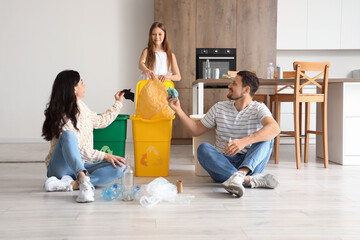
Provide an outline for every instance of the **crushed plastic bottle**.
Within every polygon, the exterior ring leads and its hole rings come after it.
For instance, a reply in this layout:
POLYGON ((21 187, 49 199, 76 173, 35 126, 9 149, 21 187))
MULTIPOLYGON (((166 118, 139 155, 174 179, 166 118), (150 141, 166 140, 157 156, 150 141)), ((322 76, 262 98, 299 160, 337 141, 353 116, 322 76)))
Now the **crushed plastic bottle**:
POLYGON ((118 198, 121 193, 121 190, 118 184, 116 183, 105 188, 102 192, 102 196, 105 201, 111 201, 117 198, 118 198))

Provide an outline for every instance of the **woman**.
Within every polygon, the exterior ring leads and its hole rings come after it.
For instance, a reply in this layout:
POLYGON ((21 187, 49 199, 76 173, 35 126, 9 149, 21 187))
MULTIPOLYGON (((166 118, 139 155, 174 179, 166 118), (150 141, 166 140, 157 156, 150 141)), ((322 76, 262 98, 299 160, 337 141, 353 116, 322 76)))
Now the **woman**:
POLYGON ((103 114, 98 115, 90 110, 81 100, 85 94, 85 85, 78 72, 71 70, 65 70, 58 74, 53 84, 50 100, 45 111, 45 119, 42 130, 42 135, 44 139, 51 142, 51 147, 48 155, 45 160, 47 168, 47 179, 45 183, 45 189, 48 191, 63 191, 75 189, 80 189, 76 202, 90 202, 94 201, 94 189, 93 185, 104 184, 111 182, 121 177, 123 165, 125 159, 121 157, 98 151, 93 149, 93 128, 103 128, 109 125, 118 115, 122 107, 123 95, 119 91, 115 95, 115 104, 103 114))
POLYGON ((166 81, 164 80, 180 81, 181 79, 180 73, 176 59, 175 54, 171 51, 166 32, 166 30, 163 24, 158 22, 154 22, 151 27, 149 31, 148 46, 143 51, 140 58, 139 63, 139 68, 145 76, 149 79, 156 77, 162 82, 166 81))

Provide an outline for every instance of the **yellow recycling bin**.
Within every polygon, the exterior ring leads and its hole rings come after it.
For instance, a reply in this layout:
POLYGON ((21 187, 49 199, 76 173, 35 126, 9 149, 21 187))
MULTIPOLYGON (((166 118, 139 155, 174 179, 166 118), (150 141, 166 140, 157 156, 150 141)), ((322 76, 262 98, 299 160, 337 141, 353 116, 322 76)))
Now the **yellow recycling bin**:
MULTIPOLYGON (((170 150, 172 133, 172 122, 175 117, 169 118, 164 118, 153 120, 147 120, 134 115, 129 118, 132 120, 132 125, 134 145, 135 165, 135 175, 139 177, 165 177, 169 175, 170 150)), ((142 88, 146 84, 148 80, 138 81, 136 93, 136 100, 142 88)), ((174 84, 170 81, 165 81, 164 84, 168 87, 174 87, 174 84)))

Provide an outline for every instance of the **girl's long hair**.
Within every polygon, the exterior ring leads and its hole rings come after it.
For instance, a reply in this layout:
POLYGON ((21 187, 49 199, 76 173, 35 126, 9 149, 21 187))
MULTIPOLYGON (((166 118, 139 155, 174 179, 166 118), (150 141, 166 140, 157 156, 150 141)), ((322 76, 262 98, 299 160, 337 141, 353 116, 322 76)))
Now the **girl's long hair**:
POLYGON ((146 59, 145 64, 150 70, 154 70, 155 56, 155 45, 152 39, 152 32, 155 28, 159 28, 164 31, 164 39, 162 43, 162 47, 165 52, 166 52, 167 58, 167 65, 168 69, 169 69, 172 63, 172 53, 168 39, 166 30, 164 24, 159 22, 154 22, 151 27, 149 31, 148 44, 147 49, 148 51, 146 59))
POLYGON ((42 129, 42 135, 45 140, 49 141, 54 138, 59 138, 62 128, 67 120, 71 120, 76 130, 77 128, 77 115, 79 111, 77 104, 77 100, 74 88, 80 80, 80 74, 76 71, 70 70, 66 70, 59 73, 56 78, 53 84, 52 91, 49 104, 48 103, 44 112, 45 118, 42 129))

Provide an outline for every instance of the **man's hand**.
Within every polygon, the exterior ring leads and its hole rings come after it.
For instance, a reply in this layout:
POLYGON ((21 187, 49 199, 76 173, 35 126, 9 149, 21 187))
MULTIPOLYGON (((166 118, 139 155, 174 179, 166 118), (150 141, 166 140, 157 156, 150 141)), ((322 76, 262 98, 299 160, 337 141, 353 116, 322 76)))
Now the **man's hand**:
POLYGON ((171 109, 173 109, 176 113, 181 109, 180 100, 177 98, 170 98, 170 96, 168 96, 168 103, 171 109))
POLYGON ((121 168, 123 165, 124 164, 126 164, 126 159, 119 156, 114 155, 106 153, 105 154, 104 159, 109 162, 112 163, 113 167, 116 168, 117 168, 115 164, 116 162, 121 168), (123 164, 121 164, 122 162, 123 164))
POLYGON ((225 145, 224 152, 226 155, 233 156, 243 149, 248 145, 244 139, 235 139, 231 141, 225 141, 228 143, 226 146, 225 145))

